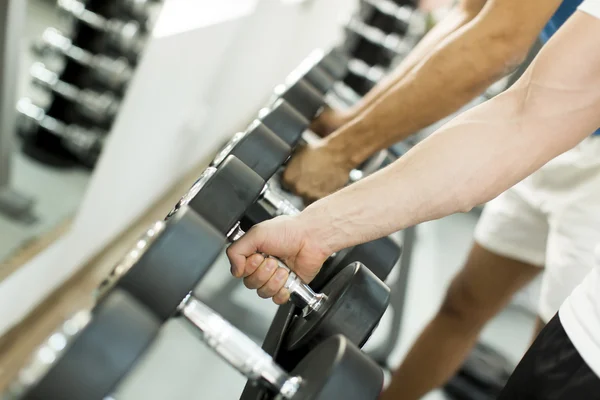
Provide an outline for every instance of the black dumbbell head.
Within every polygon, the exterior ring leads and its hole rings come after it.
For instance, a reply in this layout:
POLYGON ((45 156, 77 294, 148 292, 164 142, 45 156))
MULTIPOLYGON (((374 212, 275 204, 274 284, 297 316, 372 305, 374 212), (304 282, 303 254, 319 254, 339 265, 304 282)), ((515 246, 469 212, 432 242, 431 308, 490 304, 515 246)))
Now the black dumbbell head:
POLYGON ((287 337, 287 348, 291 351, 304 351, 313 347, 327 337, 337 334, 342 334, 359 347, 363 345, 379 322, 389 303, 389 288, 361 263, 354 263, 347 266, 324 287, 322 293, 328 297, 320 308, 305 315, 299 315, 290 327, 287 337))
POLYGON ((302 115, 309 120, 312 120, 318 113, 325 102, 324 95, 317 90, 309 83, 301 79, 300 80, 292 81, 277 86, 274 90, 274 94, 277 98, 281 98, 287 101, 292 106, 302 115))
POLYGON ((234 156, 230 155, 216 168, 212 167, 207 169, 186 195, 182 198, 170 215, 176 213, 178 209, 187 204, 221 233, 228 235, 241 219, 249 207, 257 201, 265 186, 265 181, 251 169, 234 156))
POLYGON ((348 56, 340 49, 336 48, 333 48, 326 52, 321 61, 317 64, 326 71, 330 75, 333 77, 334 81, 338 81, 342 79, 345 75, 347 71, 347 67, 349 60, 348 56))
POLYGON ((353 262, 360 262, 369 268, 381 281, 385 281, 400 258, 401 252, 401 248, 398 244, 388 237, 384 237, 373 241, 357 245, 350 248, 341 250, 334 256, 327 260, 317 277, 311 283, 311 287, 315 290, 320 291, 322 287, 341 271, 344 267, 353 262))
POLYGON ((281 97, 268 107, 259 111, 259 120, 281 139, 291 148, 295 148, 302 137, 303 132, 309 127, 309 120, 299 113, 295 108, 281 97))
POLYGON ((374 400, 379 398, 383 385, 383 372, 379 366, 359 349, 340 334, 327 339, 314 349, 295 367, 290 375, 302 378, 302 382, 299 390, 293 398, 295 400, 329 400, 333 399, 356 400, 374 400))
POLYGON ((29 400, 66 399, 102 399, 112 394, 118 384, 134 366, 138 359, 142 356, 157 334, 161 326, 161 322, 129 294, 120 290, 115 290, 94 309, 92 318, 70 343, 65 343, 66 335, 78 327, 63 325, 62 332, 52 336, 43 350, 46 355, 50 352, 57 352, 56 344, 61 338, 67 347, 51 368, 23 398, 29 400))
POLYGON ((321 49, 315 49, 290 73, 286 79, 286 82, 294 82, 300 80, 304 80, 310 84, 323 95, 329 91, 335 82, 335 78, 324 69, 320 65, 325 55, 324 51, 321 49))
POLYGON ((224 161, 227 156, 232 155, 236 157, 254 171, 266 181, 270 179, 281 167, 287 160, 291 153, 291 148, 268 127, 259 120, 255 120, 248 128, 245 132, 238 133, 232 139, 219 153, 212 163, 213 166, 217 167, 224 161))
POLYGON ((103 285, 109 290, 113 284, 126 290, 164 321, 174 314, 182 301, 193 289, 204 276, 221 252, 226 242, 225 238, 191 209, 184 207, 166 221, 155 223, 138 242, 114 270, 110 278, 103 285))
POLYGON ((387 46, 387 37, 380 30, 370 27, 366 27, 355 24, 346 25, 346 50, 351 58, 361 60, 371 66, 379 65, 388 68, 397 54, 387 46))

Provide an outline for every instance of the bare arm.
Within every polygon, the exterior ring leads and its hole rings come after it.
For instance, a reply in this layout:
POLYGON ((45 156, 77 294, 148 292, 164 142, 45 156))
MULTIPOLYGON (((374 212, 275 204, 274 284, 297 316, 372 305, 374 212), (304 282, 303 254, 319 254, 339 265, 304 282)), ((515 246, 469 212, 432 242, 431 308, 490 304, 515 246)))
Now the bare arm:
POLYGON ((326 257, 339 249, 387 235, 408 226, 454 213, 465 211, 496 196, 528 175, 559 154, 573 147, 600 127, 600 20, 578 11, 542 50, 523 77, 505 93, 459 116, 387 168, 367 178, 313 204, 297 217, 279 217, 256 226, 228 250, 234 276, 244 276, 247 287, 259 288, 260 296, 273 297, 278 304, 286 301, 289 293, 281 289, 285 279, 273 279, 264 269, 266 261, 258 253, 270 254, 283 259, 307 282, 316 275, 326 257))
POLYGON ((444 39, 427 55, 373 102, 366 107, 360 115, 327 138, 326 146, 345 155, 350 165, 357 166, 378 150, 384 149, 457 110, 480 93, 493 82, 520 63, 544 25, 559 5, 560 0, 489 0, 477 15, 444 39))
POLYGON ((367 179, 340 191, 308 207, 300 218, 315 229, 314 234, 317 240, 327 241, 327 248, 335 250, 382 236, 415 224, 457 212, 466 211, 493 198, 528 175, 559 154, 573 147, 600 126, 600 20, 578 11, 543 49, 522 78, 507 92, 457 117, 392 165, 367 179))
POLYGON ((423 38, 399 65, 385 78, 380 82, 353 107, 348 110, 349 117, 355 117, 363 112, 404 77, 417 65, 431 54, 444 39, 474 19, 481 10, 485 4, 486 0, 463 0, 457 5, 430 31, 423 38))

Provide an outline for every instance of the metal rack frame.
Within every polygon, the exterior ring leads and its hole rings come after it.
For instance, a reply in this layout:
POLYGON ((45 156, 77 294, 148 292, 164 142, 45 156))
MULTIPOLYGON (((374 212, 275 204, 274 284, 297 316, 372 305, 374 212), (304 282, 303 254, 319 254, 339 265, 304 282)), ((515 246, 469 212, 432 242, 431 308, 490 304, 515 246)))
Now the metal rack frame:
POLYGON ((0 86, 2 90, 0 94, 0 213, 16 220, 25 221, 31 221, 32 217, 31 212, 34 203, 32 199, 15 191, 11 184, 11 167, 16 125, 16 104, 19 61, 19 45, 25 23, 27 1, 19 0, 0 0, 0 24, 3 28, 0 32, 0 86))

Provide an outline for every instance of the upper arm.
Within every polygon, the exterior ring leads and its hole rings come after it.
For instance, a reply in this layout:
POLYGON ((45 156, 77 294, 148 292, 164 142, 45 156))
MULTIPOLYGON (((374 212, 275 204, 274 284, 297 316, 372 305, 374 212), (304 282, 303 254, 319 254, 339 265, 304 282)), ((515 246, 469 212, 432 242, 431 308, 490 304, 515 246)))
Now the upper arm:
MULTIPOLYGON (((492 53, 491 48, 500 57, 510 57, 511 68, 523 59, 547 22, 557 9, 562 0, 487 0, 478 14, 471 23, 470 29, 477 31, 479 35, 486 37, 486 42, 481 44, 487 47, 482 50, 492 53)), ((482 2, 482 0, 464 0, 473 4, 482 2)), ((489 55, 494 58, 494 53, 489 55)))
POLYGON ((458 2, 458 7, 463 11, 470 14, 471 15, 476 16, 483 8, 488 0, 460 0, 459 4, 458 2))
POLYGON ((552 143, 552 148, 564 151, 583 139, 600 127, 600 4, 597 18, 578 10, 542 49, 520 80, 507 92, 507 96, 519 99, 514 103, 522 117, 533 125, 542 127, 544 131, 537 134, 552 143))

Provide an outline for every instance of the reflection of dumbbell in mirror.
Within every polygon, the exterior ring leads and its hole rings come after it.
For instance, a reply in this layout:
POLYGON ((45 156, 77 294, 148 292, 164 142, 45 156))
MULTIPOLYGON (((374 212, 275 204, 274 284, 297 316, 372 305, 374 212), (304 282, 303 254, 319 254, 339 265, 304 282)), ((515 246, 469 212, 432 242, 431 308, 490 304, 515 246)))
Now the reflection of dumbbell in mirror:
POLYGON ((361 3, 359 11, 355 17, 367 25, 374 27, 387 34, 396 34, 403 37, 408 31, 410 18, 413 11, 410 7, 400 7, 386 0, 366 0, 361 3))
POLYGON ((99 131, 72 124, 68 124, 46 115, 44 110, 34 104, 27 98, 22 98, 17 104, 19 130, 26 141, 39 141, 39 135, 50 135, 55 140, 57 145, 64 149, 79 162, 87 167, 94 167, 101 153, 103 146, 105 134, 99 131))
POLYGON ((381 67, 377 66, 370 66, 360 60, 357 59, 349 61, 348 72, 343 81, 345 85, 349 87, 359 95, 363 96, 366 94, 384 77, 385 73, 381 67))
POLYGON ((44 89, 49 90, 56 96, 60 96, 70 102, 79 113, 93 122, 105 126, 109 125, 113 120, 119 109, 120 102, 114 95, 109 92, 98 92, 94 90, 86 89, 81 89, 73 85, 60 80, 59 75, 45 67, 44 64, 38 62, 33 64, 30 71, 33 83, 38 86, 44 89))
MULTIPOLYGON (((299 142, 302 133, 308 124, 307 120, 298 114, 295 109, 281 99, 272 106, 268 113, 262 115, 264 124, 258 121, 254 121, 245 132, 238 133, 218 154, 211 164, 218 168, 229 155, 233 155, 251 169, 265 181, 269 180, 273 175, 279 171, 291 153, 290 144, 299 142), (267 123, 284 133, 279 137, 267 127, 267 123)), ((385 280, 400 256, 400 248, 387 237, 343 250, 328 260, 327 265, 311 285, 318 289, 342 268, 351 262, 359 261, 369 266, 378 278, 385 280)), ((279 192, 266 185, 258 200, 247 209, 244 220, 246 227, 280 215, 297 215, 300 211, 279 192)))
POLYGON ((99 83, 115 91, 122 91, 130 80, 133 74, 133 70, 125 58, 115 58, 100 54, 94 54, 74 45, 70 39, 54 28, 47 28, 42 35, 42 40, 36 44, 36 50, 43 55, 48 54, 54 54, 61 55, 85 68, 87 73, 95 80, 99 83))
POLYGON ((137 20, 143 26, 148 20, 152 4, 152 0, 123 0, 117 1, 95 0, 81 0, 89 10, 102 15, 112 17, 120 17, 124 13, 130 17, 137 20))
POLYGON ((206 273, 222 250, 225 238, 192 210, 185 207, 166 221, 157 222, 150 228, 116 267, 111 275, 100 288, 100 295, 104 296, 116 289, 125 290, 142 303, 162 321, 178 315, 184 318, 198 329, 204 342, 221 357, 250 380, 270 389, 285 399, 376 399, 381 388, 382 376, 380 369, 354 346, 341 337, 332 338, 315 349, 291 375, 287 373, 253 341, 208 307, 189 294, 206 273), (338 387, 341 381, 352 388, 347 392, 343 385, 338 387))
MULTIPOLYGON (((365 342, 383 314, 389 301, 389 290, 380 279, 360 263, 350 264, 329 281, 321 293, 315 293, 311 287, 301 281, 299 277, 279 260, 277 260, 279 267, 288 271, 285 287, 289 292, 291 300, 296 306, 304 310, 302 321, 294 326, 292 336, 297 339, 290 343, 290 349, 304 348, 325 337, 338 333, 348 337, 354 344, 361 345, 365 342)), ((240 221, 251 206, 262 198, 268 190, 264 180, 241 161, 233 156, 228 156, 217 168, 209 167, 169 214, 168 219, 176 217, 182 208, 189 206, 231 241, 235 241, 245 234, 240 225, 240 221)))
POLYGON ((111 47, 120 52, 131 60, 136 60, 141 52, 144 41, 144 36, 138 23, 134 21, 124 21, 114 18, 108 19, 100 15, 86 9, 85 4, 77 0, 58 0, 59 8, 78 20, 77 21, 105 35, 107 44, 111 47))
POLYGON ((56 330, 34 354, 30 362, 21 370, 6 394, 6 399, 40 400, 45 399, 106 399, 115 391, 120 381, 134 368, 156 336, 161 326, 160 321, 141 304, 126 292, 119 290, 113 292, 90 312, 81 311, 65 322, 56 330))
POLYGON ((352 20, 345 26, 346 34, 346 39, 344 43, 344 48, 351 58, 355 58, 363 61, 371 66, 379 65, 386 68, 390 66, 396 57, 406 51, 399 36, 395 35, 387 35, 378 29, 368 26, 363 23, 356 20, 352 20))

